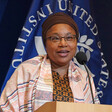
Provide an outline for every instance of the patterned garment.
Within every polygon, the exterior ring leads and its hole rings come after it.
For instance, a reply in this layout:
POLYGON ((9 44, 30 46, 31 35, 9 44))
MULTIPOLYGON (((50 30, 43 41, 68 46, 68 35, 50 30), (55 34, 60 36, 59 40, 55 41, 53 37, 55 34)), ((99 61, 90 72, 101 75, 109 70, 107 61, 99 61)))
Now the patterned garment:
MULTIPOLYGON (((52 102, 53 100, 53 80, 52 76, 50 60, 46 58, 48 56, 44 55, 46 56, 38 56, 22 63, 15 71, 8 82, 7 82, 6 86, 3 91, 0 100, 0 107, 2 111, 7 112, 26 112, 24 111, 31 112, 37 110, 38 108, 47 102, 52 102)), ((92 103, 91 92, 90 94, 89 84, 86 72, 82 70, 78 67, 71 61, 69 65, 68 72, 69 83, 73 94, 73 98, 75 103, 92 103)), ((95 103, 99 103, 99 101, 96 95, 93 79, 91 77, 91 80, 93 91, 95 102, 95 103)))
POLYGON ((69 82, 68 76, 66 73, 63 77, 59 77, 61 76, 56 72, 54 71, 52 72, 53 78, 53 101, 59 101, 70 102, 74 102, 72 91, 70 87, 69 82))

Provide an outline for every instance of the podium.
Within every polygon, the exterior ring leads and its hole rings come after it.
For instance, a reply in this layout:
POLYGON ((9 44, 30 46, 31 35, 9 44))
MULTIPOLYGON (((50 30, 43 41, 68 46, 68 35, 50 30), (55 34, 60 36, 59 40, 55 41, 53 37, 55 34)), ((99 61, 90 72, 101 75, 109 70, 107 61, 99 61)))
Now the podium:
POLYGON ((36 112, 112 112, 112 105, 108 105, 96 104, 87 104, 77 103, 63 102, 48 102, 46 103, 40 107, 40 108, 35 111, 36 112))

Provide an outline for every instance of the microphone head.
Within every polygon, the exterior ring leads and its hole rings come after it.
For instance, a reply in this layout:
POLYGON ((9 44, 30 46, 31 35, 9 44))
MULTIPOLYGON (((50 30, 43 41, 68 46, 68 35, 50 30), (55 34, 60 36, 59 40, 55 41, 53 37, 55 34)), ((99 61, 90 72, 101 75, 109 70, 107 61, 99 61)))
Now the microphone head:
POLYGON ((79 64, 83 65, 84 64, 87 62, 87 57, 85 53, 81 51, 76 54, 76 58, 79 64))

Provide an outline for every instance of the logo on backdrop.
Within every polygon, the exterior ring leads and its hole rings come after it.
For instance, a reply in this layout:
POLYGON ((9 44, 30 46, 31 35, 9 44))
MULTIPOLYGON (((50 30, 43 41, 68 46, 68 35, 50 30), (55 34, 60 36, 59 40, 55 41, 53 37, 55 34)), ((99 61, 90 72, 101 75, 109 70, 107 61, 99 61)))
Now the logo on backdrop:
POLYGON ((91 48, 91 46, 94 40, 93 39, 89 39, 87 38, 87 35, 82 35, 79 40, 79 41, 77 45, 80 46, 77 48, 77 52, 82 51, 85 52, 86 55, 87 55, 87 61, 89 61, 90 60, 91 52, 93 52, 93 49, 91 48), (85 51, 86 48, 86 51, 85 51), (79 47, 80 47, 80 48, 79 47))

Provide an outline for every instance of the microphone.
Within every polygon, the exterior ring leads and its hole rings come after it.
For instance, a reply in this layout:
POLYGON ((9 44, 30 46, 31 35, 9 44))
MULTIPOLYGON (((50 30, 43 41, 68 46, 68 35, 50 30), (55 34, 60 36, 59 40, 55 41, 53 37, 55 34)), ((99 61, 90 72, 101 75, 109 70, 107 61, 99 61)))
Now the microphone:
POLYGON ((85 69, 86 69, 88 77, 90 88, 92 99, 94 105, 95 103, 93 95, 93 92, 90 79, 89 73, 86 65, 87 59, 87 57, 85 53, 81 51, 76 54, 76 58, 79 64, 84 65, 85 69))
POLYGON ((84 65, 87 61, 87 57, 85 53, 81 51, 76 54, 76 58, 79 63, 79 64, 84 65))

